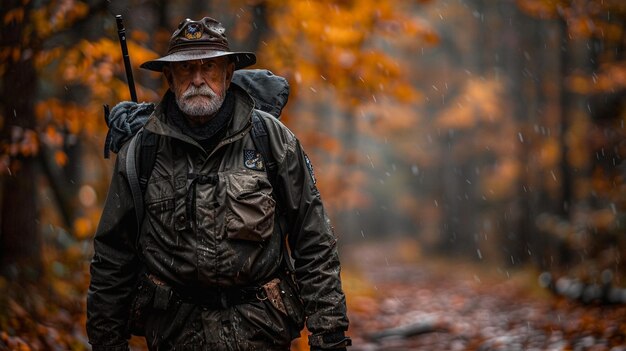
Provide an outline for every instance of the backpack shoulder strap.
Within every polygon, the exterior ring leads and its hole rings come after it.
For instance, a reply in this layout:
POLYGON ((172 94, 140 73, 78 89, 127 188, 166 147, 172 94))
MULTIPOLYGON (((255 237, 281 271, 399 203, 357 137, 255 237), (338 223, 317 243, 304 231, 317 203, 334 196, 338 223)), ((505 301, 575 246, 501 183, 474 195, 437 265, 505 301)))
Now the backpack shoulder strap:
POLYGON ((139 156, 139 180, 142 192, 144 194, 156 160, 159 135, 144 129, 141 138, 141 153, 139 156))
POLYGON ((254 110, 252 117, 252 130, 251 130, 253 142, 256 148, 261 154, 265 162, 266 170, 268 177, 273 188, 276 189, 275 184, 277 172, 277 164, 271 152, 267 127, 263 118, 257 110, 254 110))
MULTIPOLYGON (((135 137, 131 139, 127 153, 126 164, 128 179, 135 208, 137 225, 137 230, 139 231, 144 218, 145 211, 144 200, 144 195, 156 158, 159 135, 146 130, 142 128, 135 137)), ((139 235, 137 235, 136 244, 138 243, 139 235)))
POLYGON ((127 152, 126 161, 126 167, 129 184, 134 204, 137 224, 137 231, 139 231, 143 218, 144 213, 143 194, 140 184, 137 166, 137 144, 141 137, 143 129, 142 131, 141 129, 135 137, 131 139, 127 152))
POLYGON ((265 162, 267 175, 273 189, 272 196, 276 202, 277 210, 277 221, 281 235, 283 236, 283 260, 287 269, 292 275, 295 270, 286 245, 287 245, 285 238, 286 230, 286 219, 282 202, 282 198, 281 187, 278 186, 277 181, 278 166, 271 152, 269 137, 264 119, 259 111, 253 110, 252 121, 253 126, 251 131, 253 142, 256 148, 261 154, 265 162))

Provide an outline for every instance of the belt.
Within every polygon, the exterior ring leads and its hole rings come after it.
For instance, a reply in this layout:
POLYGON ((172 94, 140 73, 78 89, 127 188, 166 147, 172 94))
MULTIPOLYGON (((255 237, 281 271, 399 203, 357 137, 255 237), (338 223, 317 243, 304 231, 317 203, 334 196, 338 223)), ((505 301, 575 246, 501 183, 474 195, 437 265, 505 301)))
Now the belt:
POLYGON ((266 292, 262 286, 241 287, 221 287, 209 288, 199 287, 194 289, 186 288, 173 288, 155 276, 151 274, 147 277, 153 282, 156 287, 154 297, 154 307, 160 309, 165 310, 170 302, 186 303, 200 306, 205 310, 218 310, 241 304, 257 301, 262 301, 267 299, 266 292))

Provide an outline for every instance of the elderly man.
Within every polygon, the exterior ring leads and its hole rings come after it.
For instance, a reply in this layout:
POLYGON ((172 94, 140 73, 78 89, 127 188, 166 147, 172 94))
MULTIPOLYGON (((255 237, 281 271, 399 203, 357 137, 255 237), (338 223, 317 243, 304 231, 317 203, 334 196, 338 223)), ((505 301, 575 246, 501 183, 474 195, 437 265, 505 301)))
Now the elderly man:
POLYGON ((256 109, 252 97, 231 80, 235 71, 256 63, 255 54, 230 51, 223 26, 210 17, 198 21, 184 20, 173 34, 167 56, 145 63, 140 67, 164 73, 169 89, 146 123, 143 132, 157 135, 156 156, 143 196, 143 220, 137 221, 126 160, 131 157, 127 143, 119 152, 111 185, 95 238, 87 305, 87 333, 94 350, 128 350, 129 334, 144 335, 151 350, 287 350, 306 322, 311 350, 344 350, 351 342, 344 334, 348 327, 345 298, 341 287, 337 243, 317 189, 310 162, 295 136, 275 118, 256 109), (251 131, 255 114, 264 121, 272 161, 262 158, 251 131), (270 178, 266 168, 270 161, 276 164, 276 174, 270 178))

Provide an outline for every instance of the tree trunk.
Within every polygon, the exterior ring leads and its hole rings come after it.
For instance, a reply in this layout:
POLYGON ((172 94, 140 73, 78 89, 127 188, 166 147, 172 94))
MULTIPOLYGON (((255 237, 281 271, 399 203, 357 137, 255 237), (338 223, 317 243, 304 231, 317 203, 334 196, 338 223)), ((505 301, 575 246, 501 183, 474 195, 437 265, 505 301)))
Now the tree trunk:
POLYGON ((561 92, 560 101, 561 129, 559 135, 559 139, 561 154, 560 172, 561 180, 561 186, 560 203, 557 203, 558 208, 556 210, 561 217, 566 220, 570 218, 570 208, 572 200, 571 177, 571 172, 568 160, 568 154, 569 150, 566 137, 569 126, 569 122, 568 115, 570 111, 570 101, 571 95, 568 90, 566 84, 566 80, 570 72, 570 55, 568 41, 568 29, 565 20, 560 20, 560 26, 561 32, 560 34, 563 41, 563 48, 560 52, 561 76, 561 92))
MULTIPOLYGON (((8 174, 2 176, 2 195, 0 225, 0 260, 2 264, 2 274, 12 276, 26 273, 29 278, 37 279, 41 268, 40 250, 41 244, 37 225, 36 176, 36 158, 32 155, 22 155, 18 152, 12 159, 8 174)), ((0 45, 1 49, 16 48, 21 52, 17 60, 10 58, 4 62, 5 72, 3 76, 0 98, 3 117, 2 143, 20 142, 24 132, 32 132, 35 127, 34 102, 37 86, 32 50, 23 47, 25 30, 28 22, 29 6, 24 10, 25 16, 23 22, 13 21, 1 27, 0 45)), ((1 18, 5 18, 5 14, 12 9, 21 5, 21 1, 10 1, 2 5, 1 18)))

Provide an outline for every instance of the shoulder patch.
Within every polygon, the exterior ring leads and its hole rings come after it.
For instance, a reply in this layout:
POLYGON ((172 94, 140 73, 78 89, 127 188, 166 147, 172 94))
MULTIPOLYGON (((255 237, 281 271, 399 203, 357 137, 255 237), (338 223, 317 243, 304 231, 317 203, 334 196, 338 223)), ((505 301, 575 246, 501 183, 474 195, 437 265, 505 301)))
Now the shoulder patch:
POLYGON ((306 154, 304 154, 304 158, 306 163, 307 168, 314 184, 316 184, 316 180, 313 168, 313 166, 309 158, 306 154))
POLYGON ((256 150, 244 149, 243 153, 244 153, 243 157, 244 161, 244 166, 249 169, 259 171, 264 171, 265 169, 264 161, 261 153, 257 152, 256 150))

